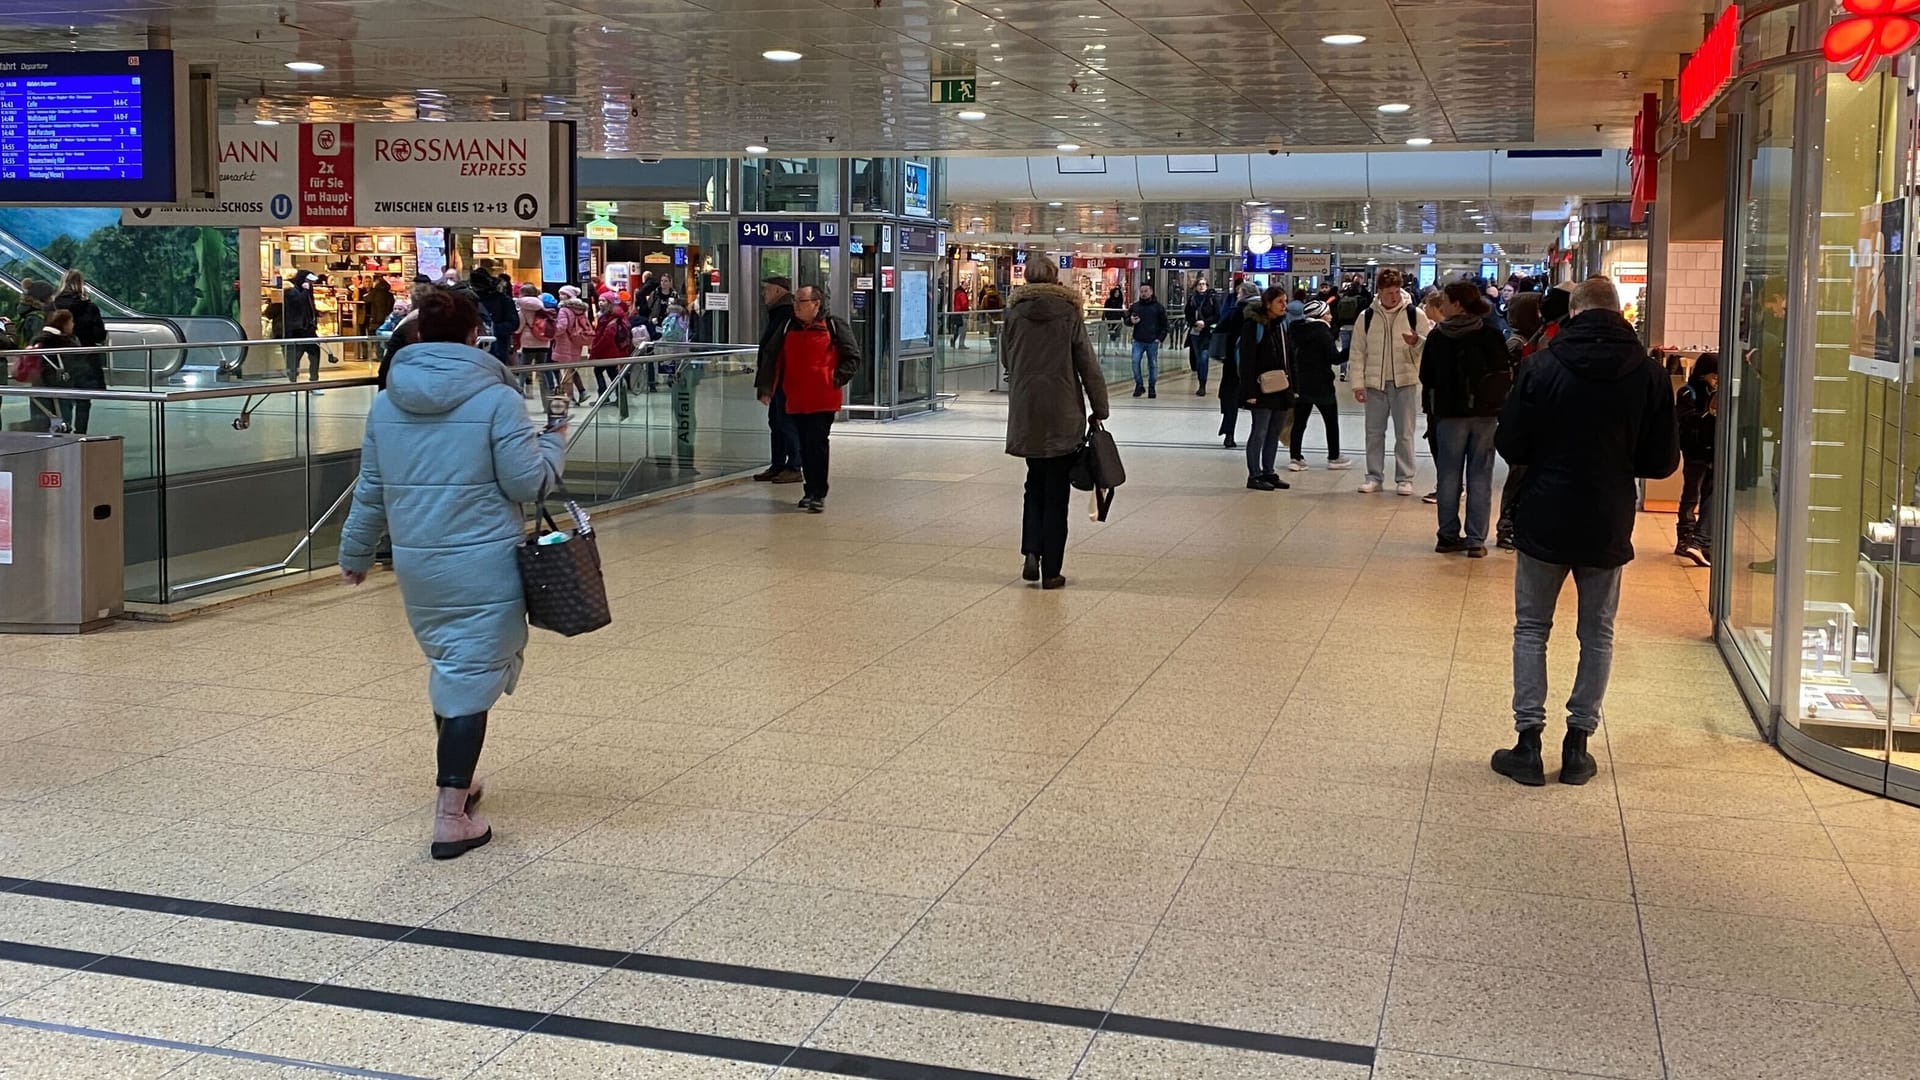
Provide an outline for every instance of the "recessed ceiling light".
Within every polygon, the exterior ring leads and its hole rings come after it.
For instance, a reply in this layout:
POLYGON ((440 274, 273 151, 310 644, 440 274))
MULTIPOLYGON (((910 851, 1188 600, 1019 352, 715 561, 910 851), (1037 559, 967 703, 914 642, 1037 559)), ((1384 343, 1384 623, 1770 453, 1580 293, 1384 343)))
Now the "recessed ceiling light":
POLYGON ((1162 227, 1171 228, 1177 228, 1177 223, 1173 222, 1168 222, 1162 227))
POLYGON ((1338 33, 1322 36, 1321 41, 1325 44, 1335 46, 1349 46, 1361 44, 1368 40, 1365 35, 1349 33, 1338 33))
POLYGON ((1062 232, 1066 231, 1064 226, 1058 226, 1053 229, 1057 232, 1062 232))
POLYGON ((325 70, 325 65, 317 62, 309 61, 290 61, 285 64, 286 68, 297 73, 317 73, 325 70))
POLYGON ((1326 228, 1326 223, 1315 223, 1314 228, 1326 228))
POLYGON ((1090 215, 1097 216, 1102 216, 1104 213, 1104 211, 1100 209, 1094 209, 1090 211, 1090 215))
POLYGON ((1258 207, 1264 205, 1263 202, 1256 200, 1245 200, 1242 205, 1249 207, 1258 207))
POLYGON ((1064 142, 1056 145, 1056 151, 1063 153, 1071 153, 1079 151, 1081 148, 1079 144, 1064 142))
POLYGON ((744 148, 745 152, 749 154, 759 155, 768 153, 768 147, 756 144, 750 144, 744 148))
POLYGON ((1139 216, 1129 216, 1127 219, 1128 222, 1138 222, 1141 220, 1139 216))
POLYGON ((280 122, 274 119, 266 118, 257 118, 252 121, 255 125, 264 126, 277 126, 280 122))
POLYGON ((973 121, 982 120, 986 118, 986 112, 977 110, 965 110, 956 114, 960 120, 973 121))
POLYGON ((1413 137, 1405 140, 1406 145, 1416 147, 1424 147, 1433 144, 1433 139, 1426 137, 1413 137))
POLYGON ((1400 103, 1396 102, 1379 105, 1377 111, 1387 114, 1402 114, 1410 111, 1412 107, 1409 103, 1400 103))
POLYGON ((765 60, 784 63, 797 61, 803 58, 803 54, 797 51, 789 49, 776 49, 763 50, 762 56, 765 60))
POLYGON ((1064 205, 1061 201, 1050 201, 1048 204, 1049 207, 1058 208, 1064 205))

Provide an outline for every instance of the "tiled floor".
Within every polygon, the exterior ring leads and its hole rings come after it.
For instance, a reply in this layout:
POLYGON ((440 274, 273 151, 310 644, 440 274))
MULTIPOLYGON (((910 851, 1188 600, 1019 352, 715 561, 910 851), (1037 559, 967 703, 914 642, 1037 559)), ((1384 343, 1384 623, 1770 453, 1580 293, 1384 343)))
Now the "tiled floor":
POLYGON ((1307 472, 1287 494, 1245 492, 1238 456, 1208 448, 1212 413, 1164 399, 1113 424, 1150 429, 1107 525, 1075 519, 1067 591, 1040 593, 1016 581, 1020 468, 990 440, 992 407, 839 438, 830 513, 796 514, 788 487, 738 486, 602 522, 616 624, 579 640, 536 639, 521 690, 497 711, 484 760, 497 842, 451 864, 425 858, 432 747, 421 668, 391 578, 293 593, 173 626, 127 625, 79 639, 4 639, 0 687, 0 1076, 231 1080, 325 1076, 754 1078, 865 1075, 1103 1080, 1555 1080, 1574 1077, 1815 1080, 1910 1076, 1920 1055, 1918 812, 1809 777, 1760 744, 1706 634, 1704 576, 1660 553, 1668 521, 1649 519, 1626 586, 1600 779, 1585 788, 1518 789, 1487 770, 1487 753, 1506 739, 1511 557, 1475 562, 1431 555, 1432 511, 1412 499, 1353 495, 1354 473, 1307 472))

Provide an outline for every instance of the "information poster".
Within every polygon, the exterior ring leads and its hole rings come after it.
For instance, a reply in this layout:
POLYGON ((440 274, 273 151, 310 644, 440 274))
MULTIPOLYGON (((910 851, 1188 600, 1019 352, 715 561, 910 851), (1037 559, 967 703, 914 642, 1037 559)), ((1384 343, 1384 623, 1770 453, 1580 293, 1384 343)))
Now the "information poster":
POLYGON ((12 474, 8 472, 0 472, 0 565, 11 565, 13 561, 13 493, 12 474))
POLYGON ((549 283, 569 281, 569 252, 568 237, 561 235, 546 234, 541 237, 541 261, 543 281, 549 283))
POLYGON ((1849 349, 1849 369, 1877 377, 1898 380, 1904 377, 1903 367, 1895 353, 1896 329, 1904 315, 1901 280, 1904 263, 1904 235, 1905 199, 1901 199, 1861 208, 1858 243, 1850 258, 1853 280, 1853 334, 1849 349))
POLYGON ((446 234, 443 229, 415 229, 416 251, 418 273, 438 282, 447 271, 446 234))
POLYGON ((932 205, 929 163, 906 161, 903 165, 905 184, 905 213, 917 216, 932 217, 932 205))
POLYGON ((930 273, 925 270, 902 268, 898 274, 901 316, 900 333, 902 343, 930 342, 929 320, 931 311, 929 291, 930 273))

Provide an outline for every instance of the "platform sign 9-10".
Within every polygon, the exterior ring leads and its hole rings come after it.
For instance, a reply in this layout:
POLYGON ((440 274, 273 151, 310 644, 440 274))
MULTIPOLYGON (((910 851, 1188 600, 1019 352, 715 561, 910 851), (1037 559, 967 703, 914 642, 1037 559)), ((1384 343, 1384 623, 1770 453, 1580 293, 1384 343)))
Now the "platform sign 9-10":
POLYGON ((170 51, 132 51, 0 55, 0 203, 44 203, 127 206, 176 202, 179 195, 176 168, 176 86, 174 56, 170 51))

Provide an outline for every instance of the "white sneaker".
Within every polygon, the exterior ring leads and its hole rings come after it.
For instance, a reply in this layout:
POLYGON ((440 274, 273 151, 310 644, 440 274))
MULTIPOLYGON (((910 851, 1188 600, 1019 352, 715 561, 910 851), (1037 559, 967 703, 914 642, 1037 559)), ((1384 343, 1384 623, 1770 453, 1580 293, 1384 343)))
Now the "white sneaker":
POLYGON ((1344 458, 1333 459, 1328 461, 1326 468, 1332 471, 1339 471, 1351 469, 1353 463, 1349 460, 1344 458))
POLYGON ((1415 486, 1410 482, 1400 482, 1397 486, 1396 490, 1399 495, 1410 497, 1416 494, 1415 486))
POLYGON ((1293 472, 1304 472, 1309 470, 1309 466, 1303 460, 1292 460, 1288 467, 1288 471, 1293 472))
POLYGON ((1368 479, 1358 489, 1359 493, 1366 494, 1376 493, 1382 490, 1382 482, 1374 479, 1368 479))

